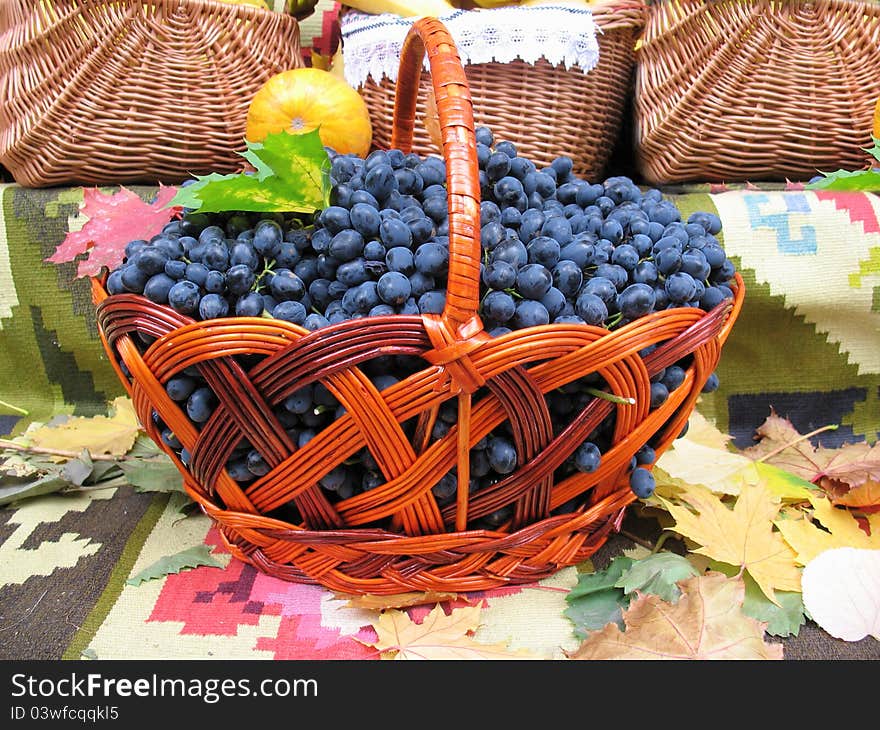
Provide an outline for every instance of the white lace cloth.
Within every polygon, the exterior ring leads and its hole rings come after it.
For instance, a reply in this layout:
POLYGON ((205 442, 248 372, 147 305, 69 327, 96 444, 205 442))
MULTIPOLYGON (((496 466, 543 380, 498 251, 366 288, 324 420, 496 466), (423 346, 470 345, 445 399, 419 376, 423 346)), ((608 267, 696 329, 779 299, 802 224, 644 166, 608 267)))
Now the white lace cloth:
MULTIPOLYGON (((599 56, 595 25, 589 8, 561 4, 529 7, 510 6, 472 11, 457 10, 439 18, 453 37, 463 65, 494 62, 505 63, 517 59, 533 64, 542 57, 552 64, 563 64, 567 69, 576 66, 586 73, 596 66, 599 56)), ((349 11, 341 17, 342 48, 344 77, 352 87, 360 88, 370 76, 377 84, 384 77, 396 82, 403 41, 414 19, 391 14, 378 15, 349 11)))

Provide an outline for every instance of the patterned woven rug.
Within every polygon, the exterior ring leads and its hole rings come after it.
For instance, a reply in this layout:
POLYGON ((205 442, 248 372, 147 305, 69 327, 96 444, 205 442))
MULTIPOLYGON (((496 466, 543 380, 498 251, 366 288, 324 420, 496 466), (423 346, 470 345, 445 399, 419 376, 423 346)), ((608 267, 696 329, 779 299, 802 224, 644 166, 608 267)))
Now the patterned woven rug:
MULTIPOLYGON (((207 517, 182 515, 176 496, 142 494, 125 488, 67 496, 42 497, 0 512, 0 659, 154 658, 377 659, 376 652, 357 639, 369 638, 375 613, 347 606, 347 600, 319 587, 290 584, 264 575, 226 555, 207 517), (160 558, 198 544, 212 545, 225 568, 202 567, 133 586, 124 581, 160 558)), ((738 263, 748 287, 746 304, 721 359, 719 391, 704 397, 697 408, 745 447, 772 407, 803 433, 833 423, 841 427, 823 436, 827 445, 865 439, 873 443, 880 434, 880 198, 872 195, 819 193, 777 189, 714 191, 707 187, 680 190, 670 195, 685 215, 695 210, 717 211, 724 222, 724 245, 738 263)), ((17 433, 32 420, 45 421, 58 414, 89 415, 106 412, 106 403, 123 392, 99 344, 87 284, 73 278, 73 267, 43 263, 70 230, 81 228, 81 187, 33 190, 0 185, 0 400, 29 412, 26 418, 0 406, 0 434, 17 433)), ((479 641, 502 641, 554 659, 577 646, 570 622, 563 615, 565 591, 576 582, 576 568, 569 568, 538 584, 458 596, 456 602, 482 605, 479 641)), ((839 642, 809 623, 796 636, 782 641, 787 659, 880 659, 880 642, 870 638, 857 642, 839 642)), ((593 559, 597 569, 632 543, 617 535, 593 559)), ((147 200, 154 188, 132 187, 147 200)))

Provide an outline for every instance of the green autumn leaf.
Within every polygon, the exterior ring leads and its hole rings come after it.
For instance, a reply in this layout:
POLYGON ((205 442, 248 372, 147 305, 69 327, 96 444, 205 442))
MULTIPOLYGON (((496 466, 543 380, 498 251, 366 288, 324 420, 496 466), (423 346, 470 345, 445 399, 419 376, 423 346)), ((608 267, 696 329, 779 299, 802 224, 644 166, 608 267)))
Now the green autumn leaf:
POLYGON ((169 206, 181 206, 203 212, 245 211, 268 212, 295 212, 312 213, 329 205, 329 157, 317 130, 302 134, 278 133, 268 135, 261 143, 246 142, 248 148, 242 155, 256 170, 224 175, 216 173, 196 177, 196 183, 180 187, 169 206))
POLYGON ((880 173, 873 170, 867 170, 851 171, 840 170, 826 174, 818 180, 805 186, 805 189, 812 190, 854 191, 865 192, 880 191, 880 173))
POLYGON ((622 627, 622 612, 629 603, 629 599, 620 588, 616 587, 616 583, 635 561, 625 556, 619 556, 614 558, 606 569, 592 573, 579 573, 577 584, 570 590, 565 599, 569 605, 563 613, 573 624, 575 637, 585 639, 590 631, 599 630, 612 621, 622 627))
POLYGON ((664 551, 649 556, 634 563, 618 580, 614 585, 623 589, 625 594, 629 595, 636 591, 658 595, 666 602, 675 603, 682 594, 677 582, 700 574, 687 559, 675 553, 664 551))
MULTIPOLYGON (((805 624, 806 619, 802 593, 791 591, 775 591, 779 606, 772 603, 748 573, 742 573, 745 585, 745 596, 742 609, 744 614, 767 624, 766 633, 780 637, 797 636, 801 626, 805 624)), ((721 572, 730 577, 736 576, 740 568, 724 563, 709 561, 710 569, 721 572)))
POLYGON ((168 456, 148 436, 140 435, 128 453, 126 460, 120 461, 118 465, 129 483, 139 492, 184 492, 182 475, 168 456))
POLYGON ((145 582, 183 571, 203 566, 222 568, 226 567, 210 554, 211 547, 207 545, 199 545, 169 556, 164 556, 157 561, 126 581, 128 585, 137 586, 145 582))
POLYGON ((49 473, 36 478, 23 478, 6 475, 0 476, 0 507, 22 500, 63 491, 71 486, 69 481, 56 473, 49 473))

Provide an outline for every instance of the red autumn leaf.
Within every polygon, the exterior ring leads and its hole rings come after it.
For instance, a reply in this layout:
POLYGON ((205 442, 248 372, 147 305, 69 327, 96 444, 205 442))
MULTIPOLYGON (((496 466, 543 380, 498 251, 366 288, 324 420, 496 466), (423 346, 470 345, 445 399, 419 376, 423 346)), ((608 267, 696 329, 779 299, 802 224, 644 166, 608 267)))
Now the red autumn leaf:
POLYGON ((88 257, 79 262, 77 277, 98 276, 103 266, 114 269, 123 261, 125 245, 131 240, 140 239, 148 240, 160 232, 165 225, 180 211, 180 207, 165 208, 177 192, 177 187, 160 185, 153 203, 145 203, 138 195, 124 187, 120 187, 119 191, 110 195, 105 195, 96 188, 85 188, 80 212, 89 219, 80 231, 68 233, 64 240, 46 261, 56 263, 73 261, 81 254, 88 252, 88 257))

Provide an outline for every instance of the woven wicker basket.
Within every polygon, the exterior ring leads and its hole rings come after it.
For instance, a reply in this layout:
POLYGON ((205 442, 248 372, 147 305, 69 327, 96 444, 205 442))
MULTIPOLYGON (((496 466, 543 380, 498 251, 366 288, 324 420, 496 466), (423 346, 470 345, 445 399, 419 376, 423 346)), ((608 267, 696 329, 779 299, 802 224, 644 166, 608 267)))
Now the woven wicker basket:
POLYGON ((300 51, 298 21, 294 15, 210 0, 3 0, 0 34, 0 161, 20 184, 31 187, 87 183, 93 184, 179 182, 192 174, 240 170, 247 109, 253 94, 272 74, 304 65, 300 51))
POLYGON ((148 433, 181 469, 188 494, 213 518, 233 555, 276 577, 355 594, 437 590, 468 591, 537 580, 591 556, 618 525, 633 496, 627 477, 632 455, 654 437, 658 456, 680 434, 708 377, 715 368, 744 298, 742 281, 737 274, 736 295, 708 313, 692 308, 666 309, 612 331, 587 325, 545 325, 490 338, 478 317, 480 243, 477 235, 480 207, 473 115, 466 78, 450 35, 437 19, 417 20, 404 45, 392 144, 409 150, 421 62, 427 47, 437 101, 449 187, 450 261, 446 305, 442 314, 376 316, 346 321, 311 332, 281 320, 238 317, 197 322, 135 294, 108 295, 100 279, 92 280, 98 323, 105 347, 148 433), (272 412, 293 391, 317 380, 326 385, 347 411, 297 450, 272 412), (515 471, 491 487, 468 494, 469 448, 505 421, 509 421, 521 461, 515 471), (555 437, 543 394, 596 371, 618 397, 635 399, 635 405, 620 405, 596 397, 555 437), (374 489, 331 504, 316 482, 366 445, 388 481, 374 489), (170 377, 191 366, 200 369, 218 398, 217 411, 197 430, 163 388, 170 377), (596 470, 555 481, 554 471, 613 410, 617 409, 613 443, 596 470), (380 393, 359 367, 368 361, 389 354, 421 357, 423 369, 380 393), (244 436, 272 466, 270 472, 242 489, 223 468, 230 452, 244 436), (650 411, 650 376, 692 354, 684 383, 659 407, 650 411), (443 439, 424 445, 442 402, 450 401, 458 407, 457 423, 443 439), (430 488, 454 466, 460 480, 456 501, 440 507, 430 488), (155 410, 192 456, 187 469, 164 443, 153 416, 155 410), (474 527, 479 518, 508 505, 513 507, 510 520, 493 531, 474 527), (277 517, 277 508, 293 503, 302 519, 295 524, 277 517), (417 419, 414 440, 407 439, 400 424, 417 419), (581 503, 566 514, 553 511, 576 497, 581 503), (159 338, 145 350, 141 335, 159 338), (639 353, 654 343, 659 345, 643 358, 639 353))
POLYGON ((642 43, 637 51, 635 115, 637 164, 644 179, 654 184, 689 181, 737 182, 812 178, 818 170, 861 169, 869 161, 862 148, 870 146, 873 108, 880 92, 880 3, 854 0, 711 0, 656 0, 651 3, 642 43))
MULTIPOLYGON (((497 139, 513 142, 520 153, 539 165, 547 165, 558 155, 572 157, 575 175, 595 180, 602 174, 619 136, 626 101, 632 95, 632 75, 635 59, 635 44, 645 22, 646 8, 642 0, 615 0, 593 8, 599 48, 599 62, 586 74, 579 69, 552 65, 543 59, 532 65, 519 60, 508 63, 469 64, 464 68, 474 104, 475 124, 491 128, 497 139)), ((386 78, 377 83, 371 77, 359 90, 369 109, 373 128, 373 144, 380 149, 388 149, 391 143, 395 84, 386 78)), ((440 152, 428 133, 425 115, 430 79, 426 71, 421 80, 416 115, 418 125, 414 132, 413 150, 421 155, 440 152)))

